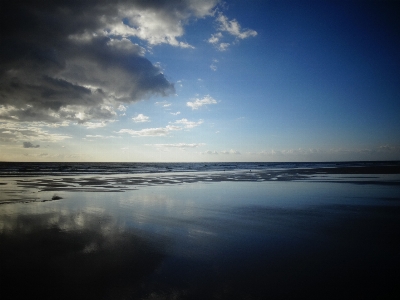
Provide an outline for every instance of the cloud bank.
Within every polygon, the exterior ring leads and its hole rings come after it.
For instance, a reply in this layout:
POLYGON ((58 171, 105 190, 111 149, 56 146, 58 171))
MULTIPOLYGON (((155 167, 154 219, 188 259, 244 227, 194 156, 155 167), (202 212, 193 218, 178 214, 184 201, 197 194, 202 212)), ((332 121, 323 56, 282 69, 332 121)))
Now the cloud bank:
POLYGON ((0 120, 57 122, 72 121, 82 123, 95 120, 108 120, 117 117, 117 112, 131 103, 153 96, 166 96, 174 93, 174 85, 167 80, 159 67, 153 64, 145 57, 146 49, 135 43, 134 39, 144 41, 149 47, 160 44, 166 44, 177 47, 188 48, 192 46, 178 39, 184 34, 184 26, 191 19, 201 18, 212 15, 218 0, 197 1, 193 0, 147 1, 139 0, 122 0, 114 3, 107 0, 77 1, 62 0, 46 1, 15 0, 2 2, 0 13, 0 99, 0 120))

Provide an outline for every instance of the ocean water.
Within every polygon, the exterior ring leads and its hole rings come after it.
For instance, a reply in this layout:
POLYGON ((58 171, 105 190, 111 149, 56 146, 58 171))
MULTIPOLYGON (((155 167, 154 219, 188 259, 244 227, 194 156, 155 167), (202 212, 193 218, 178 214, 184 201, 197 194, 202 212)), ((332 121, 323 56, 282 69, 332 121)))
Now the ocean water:
POLYGON ((281 163, 245 162, 201 163, 92 163, 75 163, 53 162, 46 163, 22 162, 0 162, 0 176, 43 175, 58 175, 67 174, 71 175, 88 174, 136 174, 155 173, 178 172, 197 172, 247 170, 274 170, 289 169, 312 168, 335 168, 342 167, 395 166, 400 167, 400 161, 386 162, 312 162, 308 163, 300 162, 281 163))
POLYGON ((3 201, 0 207, 0 278, 2 295, 8 295, 9 299, 35 298, 48 299, 288 299, 397 299, 400 294, 400 187, 398 174, 364 174, 328 174, 315 172, 303 177, 292 169, 300 166, 276 165, 258 170, 252 165, 252 173, 248 166, 238 169, 236 164, 236 169, 196 171, 189 174, 188 167, 178 172, 126 173, 66 175, 57 173, 25 176, 3 176, 0 180, 0 189, 3 201), (59 199, 50 201, 56 193, 59 199))

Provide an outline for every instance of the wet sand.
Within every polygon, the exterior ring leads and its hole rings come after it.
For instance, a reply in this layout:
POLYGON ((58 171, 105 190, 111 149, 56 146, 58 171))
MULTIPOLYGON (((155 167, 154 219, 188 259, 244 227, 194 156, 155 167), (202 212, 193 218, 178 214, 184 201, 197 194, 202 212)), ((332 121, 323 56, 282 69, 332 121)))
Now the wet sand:
POLYGON ((373 166, 326 168, 304 168, 273 170, 261 170, 210 172, 155 173, 149 174, 123 174, 100 176, 102 175, 44 176, 0 177, 0 186, 2 193, 0 197, 0 203, 39 201, 48 201, 57 196, 57 192, 67 191, 104 192, 120 192, 137 189, 141 187, 148 186, 195 183, 200 182, 232 182, 255 181, 259 182, 266 181, 295 181, 346 182, 356 184, 400 185, 400 166, 373 166), (53 192, 52 196, 48 193, 40 192, 53 192))
POLYGON ((0 251, 1 267, 0 278, 2 295, 11 295, 8 299, 40 298, 45 299, 265 299, 398 299, 400 292, 400 191, 398 170, 375 171, 358 169, 334 170, 318 169, 259 171, 158 174, 145 175, 75 176, 53 176, 1 178, 2 200, 0 207, 0 251), (52 201, 55 195, 61 198, 52 201))

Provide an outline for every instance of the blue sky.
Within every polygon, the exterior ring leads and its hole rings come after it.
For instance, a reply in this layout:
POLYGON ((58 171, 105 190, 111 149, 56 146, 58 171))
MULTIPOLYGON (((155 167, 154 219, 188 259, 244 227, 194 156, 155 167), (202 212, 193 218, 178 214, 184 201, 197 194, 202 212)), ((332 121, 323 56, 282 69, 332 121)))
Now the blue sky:
POLYGON ((33 5, 28 1, 6 1, 1 17, 0 100, 0 160, 13 161, 332 161, 355 160, 400 160, 400 17, 394 1, 177 1, 122 1, 117 4, 111 1, 55 1, 51 4, 33 5))

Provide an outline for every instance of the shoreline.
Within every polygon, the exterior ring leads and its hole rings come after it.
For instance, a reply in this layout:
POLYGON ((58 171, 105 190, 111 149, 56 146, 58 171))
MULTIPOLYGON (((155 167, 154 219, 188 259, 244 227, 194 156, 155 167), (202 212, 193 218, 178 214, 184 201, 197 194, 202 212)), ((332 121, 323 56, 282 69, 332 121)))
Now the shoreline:
POLYGON ((53 192, 55 197, 57 192, 124 192, 149 186, 202 183, 225 182, 280 182, 284 181, 321 182, 359 184, 371 184, 400 186, 400 166, 383 166, 360 166, 312 168, 298 168, 251 170, 210 171, 145 173, 131 174, 83 174, 79 175, 71 174, 58 174, 34 176, 0 176, 0 204, 6 204, 25 202, 59 201, 46 194, 53 192), (38 195, 45 192, 47 198, 38 195))

